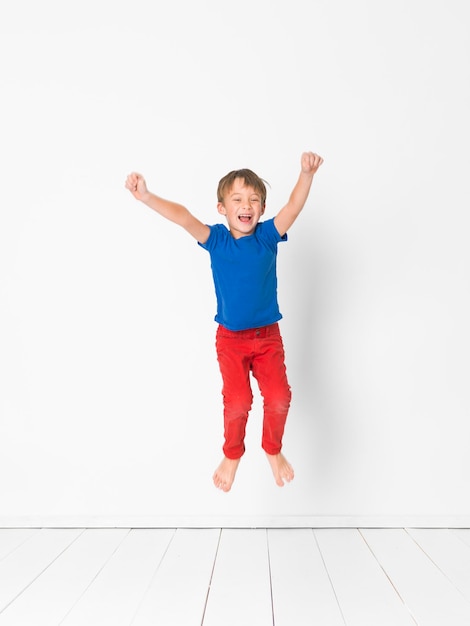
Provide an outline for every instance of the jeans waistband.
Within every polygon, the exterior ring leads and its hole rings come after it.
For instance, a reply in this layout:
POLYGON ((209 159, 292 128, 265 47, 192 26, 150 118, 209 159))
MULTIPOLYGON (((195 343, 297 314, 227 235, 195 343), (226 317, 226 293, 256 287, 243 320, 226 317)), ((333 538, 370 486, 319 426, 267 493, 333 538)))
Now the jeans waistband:
POLYGON ((221 325, 218 326, 217 331, 217 335, 229 338, 230 337, 241 339, 251 339, 264 338, 272 336, 280 336, 279 324, 277 322, 273 324, 261 327, 235 331, 230 330, 221 325))

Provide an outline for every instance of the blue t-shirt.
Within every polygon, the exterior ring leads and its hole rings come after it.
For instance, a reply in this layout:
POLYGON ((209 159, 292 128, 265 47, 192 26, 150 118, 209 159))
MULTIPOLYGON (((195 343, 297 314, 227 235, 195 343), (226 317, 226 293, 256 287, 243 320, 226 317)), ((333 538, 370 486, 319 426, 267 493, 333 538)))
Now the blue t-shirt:
POLYGON ((252 235, 234 238, 227 227, 222 224, 210 226, 210 234, 206 243, 200 245, 210 253, 212 270, 217 300, 217 312, 215 320, 228 329, 234 331, 265 326, 276 322, 282 318, 277 301, 277 281, 276 268, 277 246, 279 242, 287 240, 287 234, 281 237, 274 225, 274 219, 259 223, 252 235))

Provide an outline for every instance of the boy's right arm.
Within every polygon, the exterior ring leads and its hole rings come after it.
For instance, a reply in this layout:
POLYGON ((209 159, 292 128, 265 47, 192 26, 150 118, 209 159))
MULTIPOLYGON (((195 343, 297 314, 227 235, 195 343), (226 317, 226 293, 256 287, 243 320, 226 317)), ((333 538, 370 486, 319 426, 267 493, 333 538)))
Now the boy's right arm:
POLYGON ((161 198, 150 192, 147 188, 145 180, 142 175, 135 173, 130 173, 126 180, 125 186, 133 195, 138 200, 142 202, 158 213, 163 217, 181 226, 200 243, 205 243, 209 237, 210 231, 209 227, 201 222, 194 216, 190 213, 188 209, 182 205, 161 198))

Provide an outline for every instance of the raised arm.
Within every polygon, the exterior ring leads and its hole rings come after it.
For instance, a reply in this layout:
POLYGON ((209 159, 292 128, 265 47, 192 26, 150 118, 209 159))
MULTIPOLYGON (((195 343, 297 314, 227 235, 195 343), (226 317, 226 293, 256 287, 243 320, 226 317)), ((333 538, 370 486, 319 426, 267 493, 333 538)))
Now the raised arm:
POLYGON ((160 198, 148 190, 145 180, 142 175, 134 172, 128 175, 125 186, 133 195, 136 199, 142 202, 165 218, 177 224, 183 228, 200 243, 205 243, 209 237, 210 231, 209 227, 201 222, 194 216, 189 211, 186 207, 177 203, 160 198))
POLYGON ((282 208, 274 219, 274 223, 279 234, 283 236, 293 224, 303 208, 308 197, 313 178, 317 170, 323 162, 323 158, 318 155, 311 152, 302 153, 301 162, 301 171, 297 182, 286 205, 282 208))

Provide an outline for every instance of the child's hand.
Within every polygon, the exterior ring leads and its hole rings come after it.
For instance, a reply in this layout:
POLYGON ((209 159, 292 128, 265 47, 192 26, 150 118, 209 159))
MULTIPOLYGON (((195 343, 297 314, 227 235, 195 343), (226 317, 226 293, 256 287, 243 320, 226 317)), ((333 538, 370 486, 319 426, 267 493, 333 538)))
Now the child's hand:
POLYGON ((133 195, 136 199, 142 201, 147 194, 148 196, 148 191, 145 180, 143 176, 137 173, 133 172, 127 176, 125 186, 133 195))
POLYGON ((308 174, 314 175, 316 172, 323 162, 323 158, 318 155, 311 152, 307 152, 302 154, 301 160, 301 164, 302 172, 308 174))

